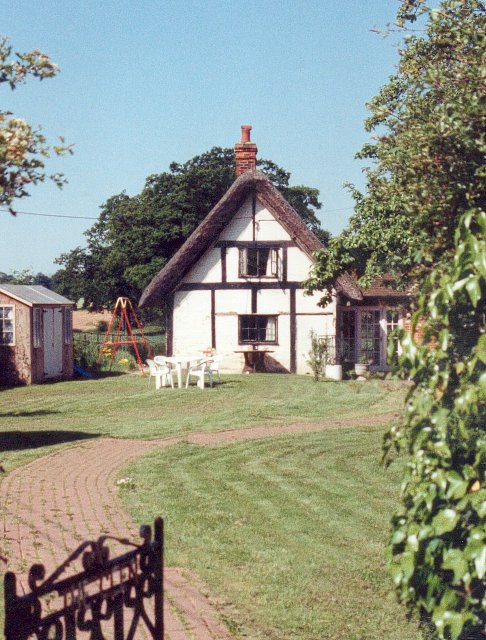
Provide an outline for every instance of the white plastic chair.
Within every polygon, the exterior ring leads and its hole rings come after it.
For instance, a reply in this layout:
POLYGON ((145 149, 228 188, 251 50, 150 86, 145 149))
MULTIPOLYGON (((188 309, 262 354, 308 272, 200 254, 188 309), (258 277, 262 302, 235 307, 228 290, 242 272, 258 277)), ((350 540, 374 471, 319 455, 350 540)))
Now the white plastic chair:
POLYGON ((164 383, 166 386, 170 382, 171 387, 174 388, 174 384, 173 377, 175 370, 171 363, 167 362, 166 357, 164 356, 154 356, 154 360, 155 364, 159 367, 163 367, 168 369, 168 375, 166 372, 166 378, 164 383))
POLYGON ((219 382, 221 381, 220 372, 220 365, 225 356, 222 355, 215 355, 214 357, 213 355, 210 363, 209 368, 213 375, 213 379, 214 379, 214 375, 217 373, 219 382))
POLYGON ((171 370, 167 365, 160 365, 151 359, 147 359, 146 362, 149 368, 149 378, 148 382, 150 385, 150 381, 154 376, 156 389, 160 389, 162 385, 166 386, 169 381, 171 386, 174 389, 174 385, 171 370))
POLYGON ((213 385, 213 373, 210 366, 213 361, 211 358, 190 366, 187 373, 186 385, 186 389, 188 388, 190 381, 191 376, 197 378, 197 386, 202 389, 204 389, 205 381, 205 377, 207 374, 208 378, 209 386, 212 387, 213 385))

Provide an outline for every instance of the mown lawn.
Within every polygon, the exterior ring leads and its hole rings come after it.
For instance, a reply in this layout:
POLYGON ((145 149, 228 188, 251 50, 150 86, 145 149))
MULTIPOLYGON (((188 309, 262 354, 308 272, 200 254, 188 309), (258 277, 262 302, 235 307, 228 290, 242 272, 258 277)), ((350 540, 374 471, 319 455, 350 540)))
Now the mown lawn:
POLYGON ((123 476, 133 479, 134 488, 120 494, 136 522, 151 522, 158 513, 165 517, 167 565, 195 570, 207 582, 211 594, 219 601, 222 617, 237 638, 284 640, 416 640, 420 637, 415 626, 405 620, 403 611, 395 602, 384 560, 384 548, 390 517, 397 504, 400 469, 385 470, 379 461, 383 427, 334 428, 323 432, 216 446, 198 446, 184 443, 151 452, 124 470, 123 476))
POLYGON ((7 471, 55 448, 75 443, 84 439, 103 436, 150 439, 199 431, 212 431, 266 424, 288 424, 292 422, 360 416, 399 411, 403 397, 403 387, 396 383, 324 382, 314 383, 309 377, 282 375, 222 376, 222 383, 202 391, 196 388, 155 391, 153 382, 148 386, 146 377, 126 374, 90 380, 85 379, 4 390, 0 390, 0 440, 1 462, 7 471))
MULTIPOLYGON (((338 428, 315 434, 287 436, 222 446, 203 447, 182 443, 143 458, 120 475, 134 477, 135 491, 122 494, 136 522, 151 522, 157 513, 166 516, 168 563, 198 571, 220 601, 222 616, 236 637, 280 639, 417 640, 417 634, 394 601, 382 554, 390 516, 397 504, 398 471, 385 472, 379 463, 383 427, 338 428)), ((197 432, 355 417, 360 424, 373 424, 374 416, 400 412, 405 388, 394 382, 314 382, 306 376, 268 375, 226 376, 213 389, 163 390, 158 392, 137 374, 0 390, 0 462, 7 471, 58 448, 99 436, 148 439, 197 432)))

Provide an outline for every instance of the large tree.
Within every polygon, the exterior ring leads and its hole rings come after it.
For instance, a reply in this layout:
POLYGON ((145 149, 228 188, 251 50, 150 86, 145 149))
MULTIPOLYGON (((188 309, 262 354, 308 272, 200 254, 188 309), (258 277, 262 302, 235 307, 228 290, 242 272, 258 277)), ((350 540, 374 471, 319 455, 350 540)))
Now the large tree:
POLYGON ((400 373, 411 382, 402 421, 389 430, 384 447, 388 458, 394 450, 408 454, 400 509, 393 519, 393 529, 388 551, 390 569, 399 598, 424 622, 426 637, 447 640, 479 640, 485 637, 486 617, 486 329, 484 300, 486 292, 485 113, 484 89, 486 14, 484 4, 478 0, 444 0, 431 10, 425 0, 402 0, 396 27, 407 28, 414 23, 401 49, 398 71, 370 104, 371 115, 365 126, 376 136, 358 155, 371 160, 365 194, 354 190, 357 208, 348 228, 321 252, 308 286, 330 296, 336 276, 347 269, 355 271, 366 285, 374 276, 392 272, 398 279, 414 282, 417 294, 413 325, 421 327, 425 340, 417 342, 412 334, 401 335, 400 373))
MULTIPOLYGON (((171 163, 169 171, 148 177, 144 188, 140 194, 130 197, 124 193, 111 197, 102 207, 99 219, 86 233, 88 242, 86 249, 78 248, 56 259, 64 268, 54 275, 57 289, 66 295, 77 298, 83 297, 86 305, 96 308, 110 306, 119 294, 137 300, 146 285, 171 257, 224 194, 235 179, 234 150, 215 147, 183 164, 171 163)), ((321 227, 314 211, 320 207, 318 190, 309 187, 289 185, 290 174, 268 160, 258 160, 258 169, 264 172, 315 233, 324 241, 329 237, 321 227)))
MULTIPOLYGON (((15 213, 12 204, 14 200, 29 195, 29 187, 50 178, 59 188, 65 183, 62 174, 57 173, 49 175, 45 169, 45 161, 51 154, 60 155, 73 152, 71 147, 64 145, 64 139, 60 138, 60 144, 49 146, 39 128, 34 127, 23 119, 15 116, 8 111, 0 110, 0 204, 8 207, 11 213, 15 213)), ((25 53, 13 53, 7 37, 0 37, 0 83, 14 90, 30 77, 42 80, 54 77, 59 71, 58 66, 51 62, 48 55, 38 50, 25 53)))
POLYGON ((351 217, 348 227, 321 252, 309 283, 310 290, 322 290, 329 298, 336 278, 344 269, 354 270, 366 285, 376 276, 388 272, 403 280, 422 281, 435 265, 449 262, 454 251, 454 231, 462 214, 471 207, 484 207, 484 137, 485 111, 484 104, 485 18, 483 2, 462 0, 441 3, 437 9, 430 10, 424 0, 402 0, 396 28, 406 30, 408 22, 426 21, 425 27, 409 31, 399 51, 398 71, 367 106, 371 113, 365 124, 366 130, 374 135, 358 154, 358 158, 372 161, 366 170, 367 185, 364 193, 350 185, 355 201, 355 214, 351 217))
POLYGON ((10 273, 0 272, 0 283, 5 284, 39 285, 49 288, 51 287, 51 277, 41 272, 34 274, 29 268, 21 271, 13 271, 10 273))

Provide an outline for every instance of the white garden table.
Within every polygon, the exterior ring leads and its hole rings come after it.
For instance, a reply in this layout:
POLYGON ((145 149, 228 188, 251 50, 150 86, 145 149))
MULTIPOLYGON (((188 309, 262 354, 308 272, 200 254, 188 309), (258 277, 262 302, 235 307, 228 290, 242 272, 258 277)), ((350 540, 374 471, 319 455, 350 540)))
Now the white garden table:
MULTIPOLYGON (((193 363, 197 364, 203 360, 207 359, 207 356, 201 355, 177 355, 175 356, 168 356, 160 357, 160 361, 163 361, 174 365, 176 369, 178 387, 182 389, 182 369, 188 369, 191 364, 193 363)), ((157 364, 157 356, 153 359, 157 364)))

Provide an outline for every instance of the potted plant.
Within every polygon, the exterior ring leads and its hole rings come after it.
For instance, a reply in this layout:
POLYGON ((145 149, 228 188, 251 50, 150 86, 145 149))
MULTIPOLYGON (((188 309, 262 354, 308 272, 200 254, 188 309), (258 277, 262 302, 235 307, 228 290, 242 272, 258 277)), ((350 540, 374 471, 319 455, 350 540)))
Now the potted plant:
POLYGON ((358 377, 366 377, 367 374, 369 370, 369 362, 365 355, 363 354, 359 357, 359 361, 354 365, 355 372, 358 377))
POLYGON ((340 357, 336 344, 334 336, 326 336, 325 340, 327 344, 327 357, 324 368, 324 374, 326 379, 332 380, 341 381, 343 377, 343 370, 340 357))

